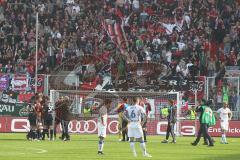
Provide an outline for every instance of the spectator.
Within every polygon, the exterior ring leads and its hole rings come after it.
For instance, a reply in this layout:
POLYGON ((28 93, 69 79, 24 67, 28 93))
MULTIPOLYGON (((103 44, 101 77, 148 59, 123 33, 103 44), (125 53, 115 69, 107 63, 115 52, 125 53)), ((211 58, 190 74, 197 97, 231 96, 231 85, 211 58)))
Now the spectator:
POLYGON ((213 59, 208 59, 208 63, 207 68, 208 72, 208 76, 211 77, 215 76, 216 70, 216 68, 215 63, 213 59))

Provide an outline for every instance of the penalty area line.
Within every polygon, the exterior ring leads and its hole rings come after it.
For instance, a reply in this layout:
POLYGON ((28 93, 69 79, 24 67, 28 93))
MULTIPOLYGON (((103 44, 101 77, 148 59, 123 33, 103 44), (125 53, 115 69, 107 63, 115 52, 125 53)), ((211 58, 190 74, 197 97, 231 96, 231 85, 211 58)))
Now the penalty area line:
POLYGON ((33 148, 35 149, 31 149, 37 151, 34 153, 41 154, 48 152, 47 150, 39 148, 33 148))

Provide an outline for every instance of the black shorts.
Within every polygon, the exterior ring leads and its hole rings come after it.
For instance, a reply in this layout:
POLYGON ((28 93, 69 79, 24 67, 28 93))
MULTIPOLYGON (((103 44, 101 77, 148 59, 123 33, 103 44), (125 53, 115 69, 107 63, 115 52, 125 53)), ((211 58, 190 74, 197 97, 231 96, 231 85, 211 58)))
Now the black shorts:
POLYGON ((53 119, 51 114, 49 114, 45 117, 44 118, 44 125, 49 126, 53 125, 53 119))
POLYGON ((147 119, 146 119, 143 124, 142 126, 143 130, 145 128, 147 128, 147 119))
POLYGON ((124 119, 123 118, 122 124, 122 128, 126 128, 128 124, 128 121, 124 119))
POLYGON ((29 119, 30 126, 36 126, 36 115, 32 113, 31 112, 28 116, 28 121, 29 119))

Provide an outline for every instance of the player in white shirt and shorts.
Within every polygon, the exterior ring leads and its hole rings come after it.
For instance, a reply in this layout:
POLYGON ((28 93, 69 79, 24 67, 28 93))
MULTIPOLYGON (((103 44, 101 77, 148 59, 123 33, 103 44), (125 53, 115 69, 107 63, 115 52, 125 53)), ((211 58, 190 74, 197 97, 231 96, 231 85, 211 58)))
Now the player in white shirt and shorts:
POLYGON ((108 117, 107 113, 108 109, 111 105, 111 100, 107 99, 106 99, 103 106, 99 109, 98 126, 98 135, 99 139, 98 146, 98 154, 103 154, 103 152, 104 140, 106 136, 107 124, 107 115, 108 117))
POLYGON ((151 155, 147 153, 146 148, 146 146, 143 137, 142 123, 141 120, 142 117, 147 118, 144 109, 139 104, 140 100, 138 97, 134 97, 133 100, 134 105, 131 105, 126 109, 124 113, 124 117, 128 122, 128 136, 130 140, 130 147, 133 152, 133 153, 136 158, 137 154, 135 148, 135 140, 140 142, 140 146, 143 152, 143 156, 148 157, 152 157, 151 155))
POLYGON ((218 109, 217 114, 218 112, 218 116, 220 120, 221 131, 222 133, 222 138, 221 143, 224 144, 228 144, 227 140, 226 139, 226 133, 228 132, 229 126, 229 121, 230 121, 232 117, 232 113, 230 109, 228 108, 228 104, 226 103, 224 103, 222 108, 218 109))

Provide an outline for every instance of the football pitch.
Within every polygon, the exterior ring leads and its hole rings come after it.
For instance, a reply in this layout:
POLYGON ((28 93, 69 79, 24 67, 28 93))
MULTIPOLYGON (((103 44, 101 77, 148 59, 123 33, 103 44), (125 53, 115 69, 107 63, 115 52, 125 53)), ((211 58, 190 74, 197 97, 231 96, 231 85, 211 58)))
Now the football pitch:
POLYGON ((202 140, 198 146, 191 146, 190 143, 196 138, 192 137, 177 137, 177 144, 163 144, 159 143, 165 138, 162 136, 148 136, 147 148, 148 152, 152 155, 152 158, 147 158, 143 157, 140 148, 139 143, 136 143, 135 146, 138 154, 137 158, 133 157, 128 142, 118 142, 118 135, 108 135, 104 147, 104 155, 97 155, 97 149, 98 143, 96 135, 71 135, 71 141, 65 142, 59 140, 53 141, 27 141, 25 138, 25 134, 10 134, 0 133, 0 160, 96 160, 94 159, 103 160, 121 160, 142 159, 165 160, 235 160, 240 160, 240 138, 228 138, 229 144, 220 144, 220 138, 215 138, 216 142, 214 147, 209 147, 202 145, 202 140))

